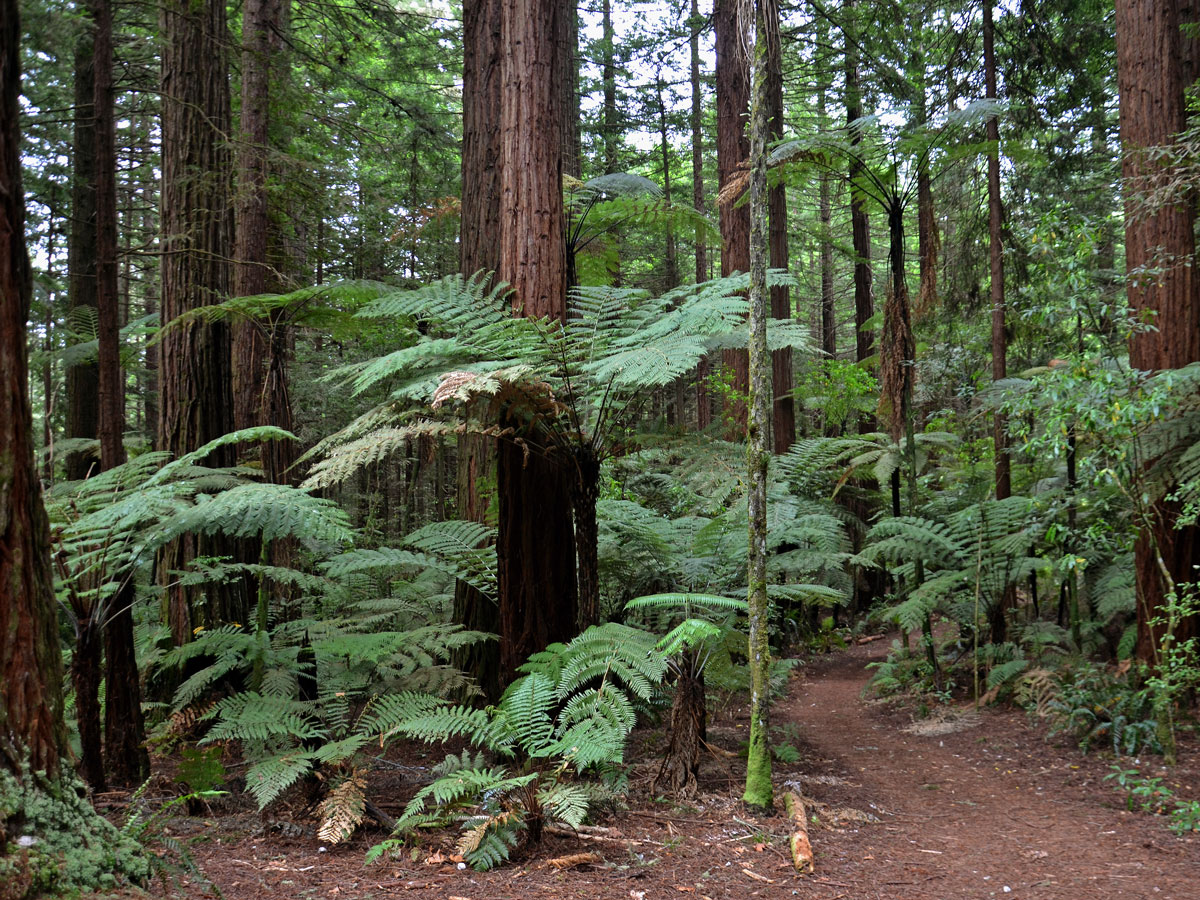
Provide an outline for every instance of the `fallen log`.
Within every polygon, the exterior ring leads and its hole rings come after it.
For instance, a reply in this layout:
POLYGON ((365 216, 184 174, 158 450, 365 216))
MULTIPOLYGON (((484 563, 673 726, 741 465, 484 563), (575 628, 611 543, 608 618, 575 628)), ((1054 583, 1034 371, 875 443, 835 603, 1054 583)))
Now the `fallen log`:
POLYGON ((602 863, 604 859, 598 854, 593 852, 591 853, 579 853, 553 858, 546 861, 544 865, 561 870, 583 865, 596 865, 602 863))
POLYGON ((793 827, 793 832, 789 841, 793 863, 797 872, 815 872, 815 867, 813 853, 808 834, 806 809, 803 800, 795 791, 789 791, 785 796, 785 806, 793 827))

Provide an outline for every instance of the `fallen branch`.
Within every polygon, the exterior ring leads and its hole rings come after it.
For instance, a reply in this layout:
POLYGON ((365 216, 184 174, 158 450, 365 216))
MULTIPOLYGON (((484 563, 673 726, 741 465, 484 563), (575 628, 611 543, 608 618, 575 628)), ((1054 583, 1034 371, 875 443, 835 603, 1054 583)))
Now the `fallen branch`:
POLYGON ((602 863, 603 859, 599 854, 592 852, 586 852, 567 855, 546 860, 545 865, 556 869, 562 870, 584 865, 594 865, 602 863))
POLYGON ((790 846, 793 864, 797 872, 815 872, 815 867, 813 853, 808 834, 806 809, 803 801, 795 791, 788 791, 784 798, 786 808, 794 829, 790 839, 790 846))
POLYGON ((774 884, 775 882, 771 879, 756 873, 747 868, 742 868, 742 872, 749 877, 755 880, 767 883, 774 884))
POLYGON ((856 645, 864 645, 883 639, 887 636, 883 634, 876 634, 862 637, 856 640, 856 645))

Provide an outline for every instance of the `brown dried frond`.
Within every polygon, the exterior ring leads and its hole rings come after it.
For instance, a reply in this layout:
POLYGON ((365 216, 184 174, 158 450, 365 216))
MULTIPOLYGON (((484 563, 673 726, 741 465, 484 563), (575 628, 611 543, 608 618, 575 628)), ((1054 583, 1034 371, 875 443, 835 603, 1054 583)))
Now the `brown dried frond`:
POLYGON ((319 840, 332 844, 336 844, 347 840, 365 817, 365 777, 356 770, 351 776, 330 791, 320 805, 319 809, 321 820, 317 835, 319 840))

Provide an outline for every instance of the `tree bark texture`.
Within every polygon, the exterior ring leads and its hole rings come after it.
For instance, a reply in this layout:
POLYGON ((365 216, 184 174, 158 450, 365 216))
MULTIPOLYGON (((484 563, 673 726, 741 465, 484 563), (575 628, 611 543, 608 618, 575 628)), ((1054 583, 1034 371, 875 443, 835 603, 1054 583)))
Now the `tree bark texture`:
MULTIPOLYGON (((1196 78, 1197 45, 1181 31, 1181 25, 1197 21, 1195 3, 1157 0, 1118 0, 1115 8, 1120 130, 1124 150, 1123 175, 1126 185, 1125 243, 1128 299, 1136 314, 1153 314, 1155 330, 1135 332, 1130 341, 1130 363, 1138 369, 1151 372, 1179 367, 1200 359, 1200 289, 1195 272, 1194 205, 1180 203, 1142 211, 1135 203, 1141 180, 1154 173, 1144 149, 1173 143, 1188 121, 1185 91, 1196 78)), ((1177 505, 1161 501, 1152 509, 1152 522, 1144 526, 1135 548, 1137 593, 1137 658, 1156 664, 1162 631, 1149 623, 1161 613, 1167 589, 1158 564, 1159 556, 1177 584, 1197 580, 1192 566, 1200 560, 1200 544, 1195 526, 1176 529, 1177 505)), ((1174 636, 1182 641, 1200 632, 1195 616, 1183 622, 1174 636)))
MULTIPOLYGON (((871 260, 871 239, 867 198, 862 191, 854 188, 854 184, 862 177, 862 165, 851 158, 848 172, 851 186, 852 241, 855 259, 854 274, 856 362, 863 363, 875 354, 875 332, 865 326, 874 316, 874 299, 871 260)), ((856 0, 844 0, 847 22, 845 33, 845 74, 847 122, 851 126, 863 116, 863 112, 858 66, 857 31, 854 23, 856 0)), ((876 426, 868 416, 859 426, 864 431, 874 431, 876 426)), ((851 144, 861 143, 861 135, 852 132, 851 144)))
MULTIPOLYGON (((1001 192, 998 117, 993 115, 987 120, 986 131, 989 144, 988 164, 990 298, 992 313, 992 377, 994 382, 1005 379, 1007 364, 1007 345, 1002 233, 1003 210, 1001 192)), ((998 500, 1011 496, 1011 470, 1006 438, 1004 417, 998 413, 993 416, 993 433, 995 456, 995 493, 998 500)), ((985 62, 985 83, 986 97, 991 100, 998 99, 992 0, 985 0, 983 7, 983 38, 985 62)))
POLYGON ((0 0, 0 422, 6 423, 0 429, 0 764, 19 777, 21 763, 27 760, 32 770, 57 775, 66 738, 63 720, 61 655, 57 633, 57 611, 49 553, 49 526, 34 462, 34 435, 28 387, 27 326, 32 287, 31 272, 24 239, 24 206, 19 129, 19 44, 21 29, 17 0, 0 0))
POLYGON ((779 16, 775 0, 758 0, 756 7, 756 37, 753 66, 753 102, 751 111, 749 213, 750 298, 749 337, 750 392, 747 441, 748 485, 748 657, 751 679, 749 742, 744 800, 750 807, 769 811, 773 798, 769 725, 769 690, 770 650, 768 641, 767 542, 767 481, 770 452, 769 439, 770 355, 767 348, 767 322, 769 311, 769 296, 767 287, 768 235, 767 143, 769 131, 769 101, 766 66, 768 21, 779 16))
POLYGON ((116 185, 117 159, 116 155, 113 68, 113 18, 111 0, 89 0, 88 9, 94 25, 93 68, 93 140, 95 221, 95 253, 94 262, 98 349, 98 430, 101 447, 101 467, 108 470, 125 462, 123 439, 125 420, 125 376, 120 357, 120 302, 118 286, 118 227, 116 185))
MULTIPOLYGON (((501 192, 499 222, 499 276, 513 287, 513 311, 517 315, 566 319, 566 264, 561 176, 562 94, 556 80, 566 24, 563 6, 553 0, 501 0, 500 119, 501 192)), ((511 433, 498 442, 497 460, 500 663, 502 677, 508 681, 528 656, 552 642, 571 639, 577 618, 576 560, 571 498, 574 482, 572 461, 548 452, 539 440, 538 423, 514 409, 501 421, 511 433)))
MULTIPOLYGON (((690 122, 692 142, 692 188, 693 206, 699 212, 704 213, 706 208, 705 200, 703 162, 703 99, 700 80, 700 64, 699 35, 704 21, 698 11, 698 0, 691 0, 689 23, 691 109, 690 122)), ((699 364, 696 379, 697 428, 702 431, 711 425, 711 399, 708 388, 709 364, 706 359, 699 364)), ((695 280, 698 284, 708 279, 708 267, 706 237, 698 225, 695 234, 695 280)))
POLYGON ((668 744, 662 763, 651 787, 652 793, 658 794, 661 785, 666 785, 676 796, 689 797, 696 793, 702 746, 707 737, 706 727, 707 723, 706 693, 703 672, 696 674, 696 667, 685 660, 676 679, 668 729, 668 744))
MULTIPOLYGON (((575 563, 576 550, 570 502, 574 476, 560 458, 549 458, 536 448, 527 453, 525 446, 510 440, 500 440, 497 445, 498 538, 497 543, 499 602, 500 670, 505 685, 514 678, 516 668, 551 642, 567 642, 575 635, 578 611, 575 563)), ((510 423, 524 429, 522 423, 510 423)))
MULTIPOLYGON (((718 187, 722 190, 749 156, 749 143, 746 128, 750 99, 748 44, 752 23, 744 20, 741 0, 714 0, 714 18, 716 57, 718 187)), ((747 204, 720 203, 719 223, 722 239, 721 276, 750 271, 750 212, 747 204)), ((747 352, 742 350, 724 350, 723 365, 732 375, 732 391, 725 399, 727 438, 742 441, 747 429, 747 409, 745 399, 748 392, 749 366, 747 352)))
MULTIPOLYGON (((501 48, 502 20, 499 0, 466 0, 463 7, 464 27, 462 190, 460 225, 460 271, 466 275, 499 269, 500 152, 501 48)), ((457 438, 458 517, 469 521, 486 522, 492 499, 483 486, 495 484, 496 440, 465 433, 457 438)), ((473 677, 491 701, 499 700, 501 689, 499 645, 489 641, 467 646, 456 652, 454 663, 473 677)), ((499 633, 499 611, 496 602, 462 580, 455 587, 454 621, 471 630, 499 633)))
MULTIPOLYGON (((233 219, 230 201, 230 97, 224 48, 227 35, 224 3, 210 0, 195 3, 167 0, 160 9, 162 81, 162 319, 165 323, 194 308, 222 302, 229 293, 233 219)), ((208 323, 196 321, 172 328, 160 343, 159 373, 160 393, 159 447, 178 457, 233 429, 233 405, 230 375, 230 328, 224 321, 208 323)), ((175 583, 169 572, 185 567, 196 555, 228 555, 227 541, 186 536, 164 549, 159 567, 168 582, 168 621, 176 644, 190 640, 192 625, 189 593, 175 583)), ((207 627, 231 621, 247 621, 246 598, 211 590, 202 623, 207 627)), ((207 459, 209 465, 232 465, 233 449, 222 448, 207 459)))
POLYGON ((578 0, 570 0, 564 13, 566 17, 566 33, 560 61, 564 70, 560 80, 563 90, 563 107, 566 112, 563 117, 562 144, 563 174, 577 179, 582 177, 582 160, 580 82, 579 27, 578 0))
POLYGON ((619 129, 616 96, 615 55, 615 32, 613 24, 611 0, 602 0, 602 32, 601 65, 603 101, 602 122, 604 157, 604 173, 609 174, 618 171, 618 133, 619 129))
MULTIPOLYGON (((796 428, 792 354, 791 347, 772 351, 773 406, 772 411, 773 449, 776 454, 786 453, 795 439, 796 428)), ((784 131, 783 75, 779 14, 777 3, 767 3, 765 9, 767 98, 770 141, 782 138, 784 131)), ((786 186, 782 182, 770 188, 768 197, 769 217, 769 244, 770 266, 777 269, 789 268, 786 186)), ((771 288, 771 318, 786 321, 792 316, 789 290, 785 287, 771 288)))
POLYGON ((559 73, 558 52, 565 20, 561 4, 542 0, 502 0, 504 35, 501 44, 501 148, 502 152, 499 242, 499 271, 513 289, 514 312, 528 316, 565 318, 566 276, 563 203, 561 185, 561 93, 554 77, 559 73))
POLYGON ((480 270, 495 271, 499 268, 499 233, 501 185, 500 155, 501 51, 501 0, 464 0, 464 56, 462 188, 460 246, 460 268, 463 274, 470 275, 480 270))
MULTIPOLYGON (((241 62, 242 71, 240 125, 240 140, 237 168, 234 292, 235 296, 250 296, 267 293, 271 279, 268 258, 268 241, 270 222, 268 190, 270 109, 272 57, 282 50, 280 31, 283 9, 281 0, 246 0, 243 7, 241 62)), ((232 365, 234 413, 234 428, 241 429, 263 424, 265 367, 268 354, 268 337, 258 323, 242 320, 232 322, 232 365)))
MULTIPOLYGON (((96 172, 94 41, 92 28, 85 27, 78 38, 75 49, 74 92, 75 96, 71 218, 68 252, 68 326, 85 338, 97 325, 96 172)), ((67 399, 66 432, 67 438, 94 439, 98 437, 100 411, 98 365, 95 360, 70 366, 66 370, 66 395, 67 399)), ((67 454, 65 461, 67 479, 83 479, 99 461, 99 454, 74 452, 67 454)))

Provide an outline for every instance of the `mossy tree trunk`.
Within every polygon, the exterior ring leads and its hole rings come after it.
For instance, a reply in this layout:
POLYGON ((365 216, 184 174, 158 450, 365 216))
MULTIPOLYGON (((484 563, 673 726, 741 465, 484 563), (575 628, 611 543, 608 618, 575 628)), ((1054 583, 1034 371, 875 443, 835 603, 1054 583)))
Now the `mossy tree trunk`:
POLYGON ((757 0, 756 17, 750 149, 750 339, 749 343, 750 393, 747 448, 748 476, 749 561, 748 565, 749 637, 748 656, 751 673, 751 717, 744 801, 754 809, 771 810, 773 799, 769 729, 769 688, 770 654, 768 639, 767 549, 767 478, 770 455, 769 428, 771 357, 767 347, 767 325, 769 302, 766 274, 768 257, 768 205, 766 148, 768 136, 767 62, 767 20, 778 15, 776 0, 757 0))

